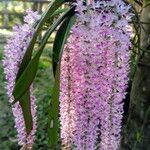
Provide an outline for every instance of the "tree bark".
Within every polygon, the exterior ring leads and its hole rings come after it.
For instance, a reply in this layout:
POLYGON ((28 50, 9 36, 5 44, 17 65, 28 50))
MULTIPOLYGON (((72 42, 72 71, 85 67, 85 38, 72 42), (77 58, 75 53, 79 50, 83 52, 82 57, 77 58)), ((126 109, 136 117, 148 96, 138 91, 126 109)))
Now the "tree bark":
POLYGON ((132 86, 130 96, 130 108, 129 115, 124 143, 126 144, 128 148, 126 148, 127 150, 131 149, 132 150, 150 150, 150 1, 146 0, 144 4, 140 19, 141 24, 140 43, 140 53, 141 53, 138 60, 137 70, 136 70, 132 84, 132 86))

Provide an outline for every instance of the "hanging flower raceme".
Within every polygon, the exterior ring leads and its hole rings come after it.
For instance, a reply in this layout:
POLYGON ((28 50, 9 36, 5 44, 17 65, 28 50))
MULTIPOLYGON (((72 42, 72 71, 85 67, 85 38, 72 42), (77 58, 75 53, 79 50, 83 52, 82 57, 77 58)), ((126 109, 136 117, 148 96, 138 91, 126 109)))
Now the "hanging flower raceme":
MULTIPOLYGON (((27 9, 27 16, 25 16, 24 21, 25 22, 23 25, 19 26, 16 26, 12 29, 14 29, 13 36, 7 41, 7 45, 5 47, 4 54, 4 58, 3 62, 4 72, 6 76, 7 84, 7 88, 6 86, 7 92, 7 94, 9 98, 9 102, 13 102, 14 99, 12 94, 15 83, 16 77, 19 67, 20 64, 28 46, 32 36, 34 32, 34 28, 32 27, 34 22, 39 19, 39 14, 38 16, 37 12, 33 12, 29 9, 28 11, 27 9)), ((19 145, 21 145, 29 149, 31 148, 34 142, 35 136, 37 119, 36 114, 36 107, 35 100, 36 100, 33 94, 33 89, 31 86, 30 90, 31 94, 30 96, 31 102, 31 110, 33 121, 33 128, 30 134, 28 136, 25 129, 25 125, 22 111, 19 102, 17 102, 12 106, 13 114, 15 118, 15 126, 17 130, 18 134, 18 139, 19 145)))
POLYGON ((129 53, 130 44, 130 33, 128 30, 128 22, 130 18, 129 11, 130 7, 120 0, 98 1, 97 2, 91 1, 87 6, 83 4, 81 0, 78 0, 76 4, 77 18, 77 22, 73 27, 71 33, 64 50, 61 63, 60 97, 60 108, 61 134, 62 142, 66 149, 71 149, 72 146, 77 150, 117 150, 119 147, 121 136, 120 138, 122 116, 123 112, 123 99, 125 98, 128 81, 129 65, 130 51, 129 53))

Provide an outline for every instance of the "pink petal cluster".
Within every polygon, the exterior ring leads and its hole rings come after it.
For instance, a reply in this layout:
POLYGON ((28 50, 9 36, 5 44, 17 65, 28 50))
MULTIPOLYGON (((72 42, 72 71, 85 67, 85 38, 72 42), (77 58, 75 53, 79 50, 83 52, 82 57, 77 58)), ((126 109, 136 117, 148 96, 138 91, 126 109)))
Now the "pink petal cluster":
MULTIPOLYGON (((34 32, 34 28, 32 27, 35 20, 36 21, 39 17, 39 15, 35 12, 30 11, 32 10, 27 10, 27 15, 25 18, 25 23, 22 25, 16 26, 13 28, 14 30, 12 37, 8 40, 4 50, 4 58, 3 62, 4 72, 5 73, 7 86, 6 85, 7 93, 7 94, 9 98, 9 102, 11 102, 15 99, 14 98, 12 94, 15 83, 16 77, 19 67, 20 64, 28 46, 32 36, 34 32)), ((13 114, 15 118, 15 126, 17 130, 18 134, 18 143, 24 147, 31 148, 34 142, 37 123, 35 96, 33 94, 33 87, 30 88, 31 96, 30 94, 31 104, 31 110, 33 121, 33 128, 30 134, 28 136, 25 129, 25 125, 23 116, 20 104, 18 103, 20 102, 15 103, 12 107, 13 114)))
POLYGON ((84 5, 80 0, 78 0, 76 4, 77 18, 77 22, 73 27, 62 56, 61 65, 60 95, 60 109, 61 131, 61 137, 63 145, 68 149, 74 148, 77 150, 119 150, 120 140, 121 125, 123 110, 123 99, 125 98, 128 81, 130 52, 129 49, 131 45, 130 38, 131 33, 128 30, 128 22, 130 18, 129 11, 130 7, 124 4, 124 2, 120 0, 105 0, 95 2, 91 0, 88 6, 84 5))

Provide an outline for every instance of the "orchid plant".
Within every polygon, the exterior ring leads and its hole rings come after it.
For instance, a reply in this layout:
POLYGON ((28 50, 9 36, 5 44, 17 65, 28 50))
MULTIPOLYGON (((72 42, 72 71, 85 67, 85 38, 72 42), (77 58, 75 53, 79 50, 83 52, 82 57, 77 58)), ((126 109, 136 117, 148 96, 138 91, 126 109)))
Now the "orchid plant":
POLYGON ((132 16, 129 12, 130 6, 121 0, 89 0, 85 1, 79 0, 74 1, 68 0, 53 0, 49 5, 47 9, 41 16, 36 12, 32 12, 31 10, 27 10, 27 15, 24 19, 25 24, 14 26, 14 35, 9 39, 5 48, 3 64, 7 82, 7 92, 9 100, 12 105, 13 112, 18 133, 18 139, 19 143, 25 149, 32 149, 35 137, 37 119, 36 112, 36 99, 33 95, 33 86, 32 84, 37 72, 40 57, 49 38, 56 28, 58 29, 53 42, 53 47, 52 64, 55 81, 50 108, 49 144, 52 150, 58 144, 59 136, 59 127, 60 129, 60 138, 62 142, 62 147, 67 150, 71 149, 82 150, 116 150, 119 148, 121 137, 120 135, 123 110, 123 100, 125 97, 128 80, 130 57, 130 45, 131 47, 130 37, 131 33, 129 29, 129 22, 132 16), (45 24, 51 24, 42 38, 41 44, 39 45, 38 50, 34 52, 34 47, 38 36, 45 24), (65 4, 67 8, 61 15, 58 9, 65 4), (55 21, 51 20, 58 14, 60 14, 55 21), (50 19, 52 24, 48 23, 50 19))

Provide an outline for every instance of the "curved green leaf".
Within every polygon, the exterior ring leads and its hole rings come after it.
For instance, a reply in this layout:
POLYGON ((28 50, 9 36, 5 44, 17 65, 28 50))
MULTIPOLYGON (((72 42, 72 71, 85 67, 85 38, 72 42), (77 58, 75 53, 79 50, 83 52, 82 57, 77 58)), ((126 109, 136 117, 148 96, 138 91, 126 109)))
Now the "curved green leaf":
POLYGON ((35 78, 38 67, 39 60, 45 46, 50 36, 56 28, 66 17, 74 12, 74 9, 72 8, 66 11, 68 12, 65 13, 57 19, 54 23, 45 34, 43 38, 42 42, 38 50, 38 51, 34 57, 33 57, 28 65, 25 70, 17 81, 13 91, 13 95, 15 99, 13 103, 17 102, 26 92, 29 88, 34 79, 35 78))
POLYGON ((39 34, 42 29, 43 24, 49 19, 51 18, 53 14, 65 1, 66 0, 52 0, 52 1, 49 5, 47 9, 43 15, 42 16, 38 24, 37 23, 35 24, 36 28, 32 38, 28 47, 24 56, 18 72, 17 75, 16 81, 17 80, 18 80, 21 75, 29 63, 31 59, 34 46, 36 42, 37 38, 39 34))
POLYGON ((60 63, 57 68, 55 79, 55 83, 53 89, 52 96, 52 100, 50 105, 49 116, 49 121, 48 136, 48 141, 50 148, 55 148, 53 147, 57 146, 59 137, 59 132, 58 134, 59 126, 59 116, 58 118, 59 110, 59 94, 60 78, 60 63))
POLYGON ((20 104, 22 111, 25 123, 26 132, 28 135, 31 131, 33 126, 32 116, 31 114, 31 110, 30 95, 30 91, 28 90, 23 96, 21 99, 21 103, 20 104))
POLYGON ((49 144, 51 148, 53 148, 57 145, 59 137, 58 135, 59 127, 59 95, 60 77, 60 56, 64 47, 64 45, 67 39, 70 32, 71 28, 75 21, 76 17, 77 16, 70 16, 66 18, 60 27, 56 35, 54 44, 53 49, 53 66, 56 72, 55 78, 55 82, 53 90, 52 97, 49 114, 49 126, 50 124, 49 131, 49 144))
POLYGON ((55 17, 60 14, 66 12, 68 8, 62 8, 64 9, 61 8, 57 10, 52 14, 52 17, 55 17))
POLYGON ((57 63, 59 62, 63 48, 64 48, 64 45, 68 37, 68 35, 72 26, 74 23, 76 19, 76 18, 75 14, 74 16, 66 18, 66 19, 62 24, 56 34, 53 46, 53 52, 52 59, 53 73, 55 77, 56 66, 57 68, 57 63))

